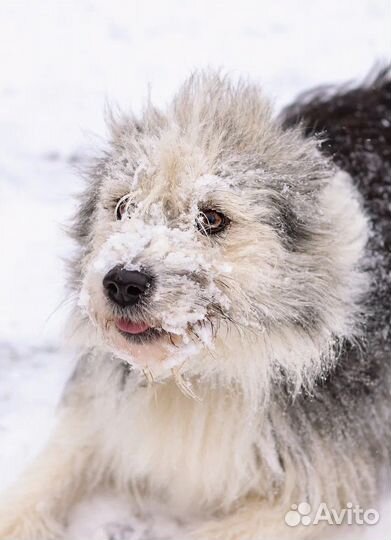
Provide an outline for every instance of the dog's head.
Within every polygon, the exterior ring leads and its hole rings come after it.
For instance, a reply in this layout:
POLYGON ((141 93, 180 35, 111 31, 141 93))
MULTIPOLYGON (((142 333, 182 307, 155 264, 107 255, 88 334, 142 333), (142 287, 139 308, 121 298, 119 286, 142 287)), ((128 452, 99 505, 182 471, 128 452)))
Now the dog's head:
POLYGON ((149 104, 140 119, 124 118, 112 123, 112 140, 107 152, 92 168, 74 228, 74 235, 82 248, 78 260, 73 262, 72 284, 78 295, 78 314, 99 340, 119 357, 142 367, 160 371, 183 363, 194 368, 194 362, 202 357, 213 370, 228 370, 229 356, 237 356, 231 361, 243 371, 246 360, 260 366, 272 365, 297 374, 317 366, 335 335, 345 335, 351 331, 350 315, 361 282, 354 268, 365 240, 365 222, 348 178, 335 170, 328 160, 319 154, 314 140, 304 140, 299 129, 283 130, 257 87, 243 83, 232 84, 220 76, 207 74, 190 78, 164 114, 149 104))

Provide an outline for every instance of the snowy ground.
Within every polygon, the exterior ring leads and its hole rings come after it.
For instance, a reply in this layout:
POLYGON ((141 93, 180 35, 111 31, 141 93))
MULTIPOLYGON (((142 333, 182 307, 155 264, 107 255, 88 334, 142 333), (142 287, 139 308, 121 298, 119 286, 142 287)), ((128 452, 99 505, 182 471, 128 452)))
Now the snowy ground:
MULTIPOLYGON (((125 108, 139 108, 151 85, 153 99, 162 105, 192 69, 208 66, 222 66, 234 75, 245 74, 261 82, 279 107, 289 101, 298 91, 323 82, 335 82, 362 77, 375 62, 388 58, 390 13, 389 0, 243 0, 239 3, 202 0, 133 1, 129 0, 1 0, 0 8, 0 224, 2 263, 0 267, 0 488, 6 487, 43 445, 53 422, 54 408, 73 363, 73 354, 63 352, 60 336, 66 312, 63 289, 63 268, 61 260, 72 248, 59 226, 68 219, 73 207, 70 195, 81 187, 73 166, 105 133, 102 111, 106 100, 125 108)), ((123 502, 102 496, 78 511, 68 540, 100 539, 99 523, 130 520, 123 502)), ((126 540, 181 537, 159 519, 154 532, 146 532, 147 524, 138 524, 138 533, 129 533, 126 540)), ((368 540, 385 540, 391 528, 389 503, 384 506, 382 526, 368 532, 368 540)))

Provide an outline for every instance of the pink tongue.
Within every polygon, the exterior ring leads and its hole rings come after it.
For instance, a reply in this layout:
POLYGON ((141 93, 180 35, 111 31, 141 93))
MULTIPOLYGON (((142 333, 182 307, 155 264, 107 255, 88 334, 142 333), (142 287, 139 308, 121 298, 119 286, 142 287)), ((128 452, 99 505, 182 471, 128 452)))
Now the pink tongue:
POLYGON ((134 323, 130 321, 124 320, 120 320, 116 322, 116 324, 117 328, 122 331, 126 333, 133 334, 139 334, 144 332, 150 328, 148 324, 144 323, 134 323))

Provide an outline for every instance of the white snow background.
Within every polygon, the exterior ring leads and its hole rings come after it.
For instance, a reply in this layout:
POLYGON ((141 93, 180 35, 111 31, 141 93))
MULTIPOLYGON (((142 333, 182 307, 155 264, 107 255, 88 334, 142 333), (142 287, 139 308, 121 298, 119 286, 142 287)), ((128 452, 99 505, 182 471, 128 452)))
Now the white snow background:
MULTIPOLYGON (((106 133, 103 118, 104 105, 107 100, 125 109, 139 109, 150 88, 153 101, 163 105, 192 70, 203 67, 222 67, 235 76, 242 74, 261 82, 278 107, 292 100, 297 93, 316 84, 361 79, 377 61, 389 59, 390 49, 390 3, 386 0, 251 0, 232 1, 147 0, 0 0, 0 422, 0 490, 10 484, 45 443, 54 421, 54 409, 74 361, 74 354, 63 350, 61 332, 66 314, 66 303, 59 307, 64 298, 64 275, 62 259, 72 247, 59 226, 69 218, 75 205, 70 195, 80 189, 80 181, 72 168, 106 133)), ((132 521, 124 502, 108 494, 86 503, 76 512, 68 540, 101 540, 99 525, 109 522, 133 523, 135 531, 120 540, 181 539, 174 525, 157 518, 151 525, 132 521)), ((389 500, 383 504, 381 524, 367 531, 365 538, 372 540, 387 540, 391 531, 390 504, 389 500)))

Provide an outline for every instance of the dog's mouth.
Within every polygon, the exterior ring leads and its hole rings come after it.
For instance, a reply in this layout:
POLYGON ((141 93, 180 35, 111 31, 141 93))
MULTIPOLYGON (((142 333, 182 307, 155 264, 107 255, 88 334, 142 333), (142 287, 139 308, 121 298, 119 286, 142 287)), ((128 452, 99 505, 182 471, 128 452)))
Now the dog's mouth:
POLYGON ((161 338, 167 335, 167 332, 162 329, 150 326, 147 322, 135 322, 131 320, 127 319, 117 319, 115 323, 116 328, 120 334, 128 340, 132 342, 141 343, 147 343, 161 338))
POLYGON ((118 330, 126 334, 135 335, 140 335, 148 331, 151 327, 147 323, 143 322, 134 322, 130 320, 122 319, 118 319, 115 324, 118 330))

